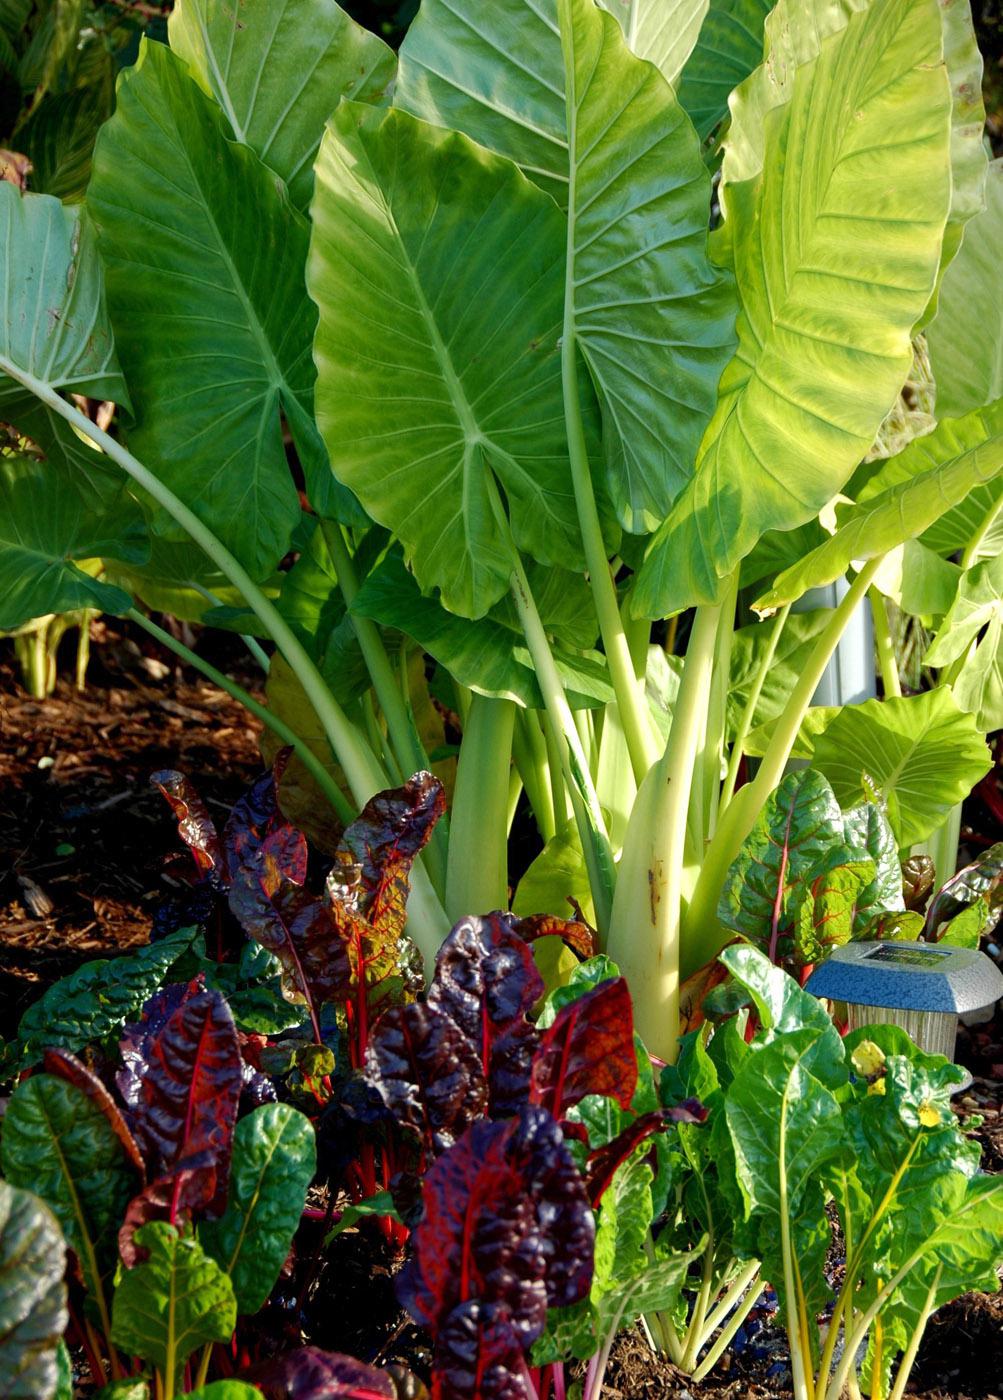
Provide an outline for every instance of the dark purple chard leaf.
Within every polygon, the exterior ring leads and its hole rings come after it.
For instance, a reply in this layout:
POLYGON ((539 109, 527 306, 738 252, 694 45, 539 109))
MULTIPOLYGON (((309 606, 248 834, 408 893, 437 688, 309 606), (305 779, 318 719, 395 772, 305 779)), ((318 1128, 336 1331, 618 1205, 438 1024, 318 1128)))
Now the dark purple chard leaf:
POLYGON ((316 1009, 325 1000, 342 999, 351 993, 352 972, 345 939, 326 903, 306 890, 286 872, 299 873, 299 851, 303 838, 283 824, 266 837, 256 852, 234 875, 229 894, 230 909, 250 937, 277 956, 283 968, 283 984, 293 996, 306 1002, 316 1019, 316 1009))
POLYGON ((311 1346, 306 1346, 260 1364, 246 1373, 244 1378, 256 1385, 268 1400, 395 1400, 396 1390, 389 1376, 384 1372, 350 1357, 311 1346))
POLYGON ((435 1347, 432 1400, 536 1400, 537 1394, 529 1374, 523 1348, 504 1306, 474 1299, 460 1305, 452 1311, 439 1333, 435 1347))
POLYGON ((134 1243, 134 1235, 143 1225, 158 1220, 179 1226, 189 1223, 195 1215, 203 1212, 206 1202, 212 1199, 217 1186, 217 1173, 215 1161, 209 1152, 202 1152, 181 1163, 170 1173, 151 1182, 129 1202, 118 1235, 119 1256, 126 1268, 132 1268, 146 1256, 134 1243))
POLYGON ((951 920, 981 898, 988 907, 989 914, 997 915, 1003 903, 1003 843, 997 843, 981 854, 978 859, 961 870, 945 883, 933 898, 927 911, 924 933, 927 938, 934 938, 942 924, 951 920))
POLYGON ((278 801, 278 787, 292 750, 284 747, 277 753, 270 770, 260 775, 248 790, 233 806, 224 827, 223 847, 227 880, 231 882, 238 869, 250 858, 273 828, 285 822, 278 801))
POLYGON ((662 1131, 671 1123, 700 1124, 708 1118, 708 1109, 697 1100, 687 1100, 677 1106, 661 1109, 639 1116, 607 1144, 589 1155, 586 1173, 588 1194, 593 1208, 598 1207, 618 1168, 643 1141, 662 1131))
POLYGON ((526 1105, 518 1117, 504 1122, 477 1122, 430 1168, 425 1181, 423 1215, 412 1236, 413 1255, 398 1277, 397 1290, 401 1303, 437 1337, 456 1308, 475 1300, 504 1307, 510 1326, 525 1350, 544 1328, 547 1307, 575 1303, 588 1292, 593 1270, 594 1219, 582 1181, 569 1154, 558 1124, 543 1109, 526 1105))
POLYGON ((903 894, 906 910, 923 912, 932 891, 936 875, 934 861, 930 856, 923 854, 910 856, 901 864, 903 894))
POLYGON ((514 930, 517 919, 502 912, 479 917, 467 917, 456 924, 438 952, 435 975, 427 997, 428 1004, 442 1010, 457 1024, 481 1058, 482 1069, 488 1080, 490 1112, 511 1112, 525 1100, 529 1082, 529 1068, 539 1035, 526 1018, 545 988, 529 947, 514 930))
POLYGON ((53 1049, 46 1051, 43 1060, 43 1070, 65 1080, 81 1090, 102 1112, 122 1146, 128 1159, 138 1172, 142 1181, 146 1180, 146 1166, 138 1145, 125 1120, 121 1111, 102 1081, 78 1059, 67 1051, 53 1049))
POLYGON ((624 1110, 629 1108, 637 1085, 638 1065, 634 1044, 632 1005, 625 979, 617 978, 605 982, 563 1008, 541 1038, 531 1066, 531 1101, 546 1107, 555 1118, 562 1118, 567 1110, 589 1094, 596 1094, 615 1099, 624 1110))
POLYGON ((188 777, 178 771, 166 769, 152 773, 150 781, 163 795, 178 822, 178 834, 191 851, 199 872, 221 880, 225 878, 222 846, 215 826, 204 803, 188 777))
POLYGON ((129 1111, 130 1125, 154 1179, 172 1174, 186 1160, 207 1153, 213 1166, 201 1206, 217 1214, 224 1207, 232 1138, 242 1084, 242 1062, 236 1028, 225 1000, 218 991, 204 989, 197 979, 185 988, 172 988, 152 999, 140 1025, 128 1028, 122 1051, 126 1063, 117 1080, 129 1111))
POLYGON ((335 857, 333 877, 345 890, 344 902, 354 911, 362 915, 380 935, 400 938, 407 922, 405 908, 410 885, 410 872, 413 861, 430 839, 434 826, 445 810, 445 795, 441 782, 429 772, 419 772, 401 787, 377 793, 345 831, 335 857))
POLYGON ((464 1033, 446 1013, 432 1005, 417 1003, 387 1011, 377 1023, 368 1043, 364 1075, 400 1124, 419 1133, 427 1150, 434 1156, 448 1148, 470 1124, 485 1113, 487 1102, 487 1085, 479 1056, 464 1033))
POLYGON ((316 1122, 318 1161, 318 1179, 326 1182, 332 1191, 338 1189, 350 1164, 357 1158, 363 1145, 381 1141, 393 1130, 396 1120, 375 1088, 358 1071, 335 1081, 331 1098, 316 1122))

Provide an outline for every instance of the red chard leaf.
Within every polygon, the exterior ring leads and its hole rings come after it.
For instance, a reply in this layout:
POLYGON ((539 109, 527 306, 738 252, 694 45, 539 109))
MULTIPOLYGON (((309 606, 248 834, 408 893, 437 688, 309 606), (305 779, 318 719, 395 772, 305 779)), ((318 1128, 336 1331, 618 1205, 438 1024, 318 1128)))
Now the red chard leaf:
POLYGON ((537 914, 517 919, 513 926, 515 932, 528 943, 545 936, 557 936, 585 960, 599 952, 595 931, 583 920, 566 920, 550 914, 537 914))
POLYGON ((429 1152, 436 1155, 451 1146, 457 1136, 486 1111, 487 1085, 478 1055, 466 1036, 449 1016, 433 1005, 416 1003, 390 1010, 380 1018, 369 1041, 364 1074, 399 1123, 418 1132, 429 1152))
POLYGON ((185 1161, 205 1152, 216 1170, 212 1193, 203 1204, 215 1212, 224 1207, 233 1129, 242 1085, 242 1063, 236 1029, 227 1003, 218 991, 205 989, 198 978, 187 986, 169 988, 149 1001, 139 1024, 127 1028, 122 1047, 125 1064, 117 1082, 130 1113, 130 1126, 154 1178, 172 1175, 185 1161))
POLYGON ((183 1162, 169 1174, 154 1180, 129 1202, 118 1236, 119 1253, 125 1268, 131 1268, 148 1258, 148 1252, 134 1244, 134 1233, 142 1226, 154 1220, 162 1220, 180 1227, 196 1214, 202 1213, 216 1192, 218 1176, 215 1160, 210 1152, 203 1152, 183 1162))
POLYGON ((504 1306, 472 1300, 454 1308, 437 1337, 434 1362, 433 1400, 537 1400, 537 1394, 530 1377, 523 1349, 504 1306))
POLYGON ((227 879, 232 881, 241 865, 248 861, 271 830, 285 821, 278 805, 278 785, 292 750, 284 748, 277 753, 271 770, 261 775, 233 807, 224 827, 223 842, 227 879))
POLYGON ((268 1400, 395 1400, 396 1392, 392 1381, 386 1373, 352 1358, 311 1346, 307 1346, 257 1365, 242 1377, 257 1386, 268 1400))
POLYGON ((473 1301, 503 1308, 508 1325, 524 1350, 543 1330, 547 1307, 575 1303, 588 1292, 593 1270, 594 1220, 583 1183, 570 1156, 558 1124, 541 1108, 525 1106, 518 1117, 504 1122, 476 1122, 430 1169, 425 1179, 423 1216, 412 1234, 413 1254, 398 1277, 397 1292, 402 1305, 438 1339, 456 1309, 473 1301))
POLYGON ((538 1036, 526 1017, 545 989, 528 945, 514 932, 515 917, 502 912, 480 917, 471 916, 457 923, 439 950, 434 978, 428 994, 428 1004, 442 1010, 458 1025, 477 1052, 488 1081, 491 1114, 511 1112, 526 1099, 529 1080, 529 1067, 538 1036))
POLYGON ((218 879, 224 878, 223 851, 216 828, 201 798, 188 778, 177 770, 159 770, 151 775, 150 783, 159 789, 177 819, 179 835, 191 851, 200 874, 211 874, 218 879))
POLYGON ((532 1061, 530 1101, 544 1105, 557 1119, 588 1094, 598 1094, 615 1099, 625 1109, 629 1109, 637 1083, 638 1068, 633 1036, 632 1003, 624 978, 609 979, 566 1006, 558 1014, 551 1026, 544 1032, 532 1061))
POLYGON ((128 1159, 136 1169, 144 1183, 146 1179, 146 1166, 138 1145, 119 1108, 102 1081, 75 1056, 64 1050, 50 1049, 44 1053, 43 1069, 73 1084, 91 1099, 102 1112, 122 1145, 128 1159))
POLYGON ((607 1144, 589 1155, 587 1169, 588 1194, 593 1208, 597 1208, 617 1169, 643 1141, 666 1128, 671 1123, 702 1123, 707 1119, 708 1111, 698 1100, 687 1100, 675 1107, 662 1109, 641 1115, 607 1144))
POLYGON ((445 796, 441 782, 428 772, 419 772, 400 788, 379 792, 368 802, 358 818, 345 831, 335 857, 330 893, 366 918, 378 932, 396 939, 403 935, 406 918, 405 908, 410 884, 410 871, 414 860, 430 838, 434 825, 445 810, 445 796))

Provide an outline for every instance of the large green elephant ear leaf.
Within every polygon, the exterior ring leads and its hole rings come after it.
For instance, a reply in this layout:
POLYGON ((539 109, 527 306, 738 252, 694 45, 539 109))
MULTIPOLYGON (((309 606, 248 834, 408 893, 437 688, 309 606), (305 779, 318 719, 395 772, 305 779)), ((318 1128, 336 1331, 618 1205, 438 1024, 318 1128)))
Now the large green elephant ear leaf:
POLYGON ((184 64, 163 45, 146 42, 135 67, 122 74, 116 113, 99 134, 87 204, 97 226, 113 324, 128 373, 137 422, 128 439, 131 449, 213 528, 255 577, 264 577, 285 552, 301 511, 284 450, 281 419, 284 414, 304 466, 309 494, 318 510, 326 510, 334 481, 312 418, 314 372, 310 351, 316 316, 303 283, 309 236, 306 221, 292 209, 272 174, 247 147, 230 140, 223 113, 189 76, 184 64))
POLYGON ((710 181, 691 125, 660 71, 632 54, 615 20, 588 0, 559 0, 558 9, 567 73, 569 168, 569 312, 564 334, 575 334, 601 403, 608 490, 624 527, 639 534, 656 528, 691 475, 700 439, 713 411, 718 379, 733 347, 734 298, 729 281, 707 261, 707 239, 710 181))
POLYGON ((0 1181, 0 1395, 16 1400, 54 1400, 59 1382, 58 1346, 68 1321, 64 1275, 66 1265, 64 1240, 54 1215, 36 1195, 0 1181))
POLYGON ((243 0, 239 6, 227 0, 180 0, 167 24, 171 46, 187 63, 200 85, 217 100, 228 118, 234 137, 250 146, 265 163, 285 180, 293 205, 305 212, 313 190, 313 165, 328 116, 342 97, 379 104, 386 100, 396 72, 396 56, 383 41, 354 22, 333 0, 243 0))
POLYGON ((124 561, 141 563, 146 553, 143 516, 123 477, 73 432, 52 405, 56 395, 74 393, 128 404, 128 394, 116 357, 105 305, 101 272, 91 228, 78 209, 69 209, 52 197, 19 193, 10 183, 0 182, 0 269, 5 289, 4 315, 0 320, 0 421, 8 425, 0 444, 0 628, 11 629, 34 617, 88 606, 119 614, 132 605, 129 595, 92 577, 73 563, 110 554, 124 561))
MULTIPOLYGON (((917 439, 896 456, 888 459, 860 494, 859 502, 840 516, 839 527, 833 535, 779 575, 772 589, 755 602, 755 609, 763 614, 802 596, 806 592, 843 576, 852 564, 880 556, 925 533, 967 501, 972 492, 986 493, 989 505, 997 505, 1003 488, 997 479, 1003 470, 1003 398, 960 419, 942 421, 932 433, 917 439)), ((969 541, 964 537, 955 548, 969 541)))
POLYGON ((616 17, 623 31, 626 42, 633 53, 657 67, 668 83, 675 85, 697 42, 708 7, 708 0, 598 0, 602 7, 616 17))
POLYGON ((951 100, 937 0, 841 0, 782 0, 767 24, 767 59, 732 97, 732 119, 723 168, 721 252, 733 262, 739 294, 738 348, 720 383, 718 407, 701 444, 695 476, 656 537, 638 579, 634 606, 639 615, 658 616, 718 597, 723 580, 768 529, 791 529, 810 519, 840 489, 870 446, 912 363, 911 333, 934 291, 951 197, 951 100))
POLYGON ((711 0, 697 42, 682 71, 677 90, 680 102, 689 115, 701 140, 706 140, 727 115, 729 95, 759 64, 763 56, 764 22, 772 7, 771 0, 711 0))
POLYGON ((986 208, 975 216, 965 230, 963 245, 943 278, 937 312, 926 332, 930 359, 936 384, 936 403, 938 416, 959 416, 1003 396, 1003 257, 1003 158, 990 164, 985 187, 986 208))
POLYGON ((431 123, 459 131, 518 164, 528 176, 565 207, 568 199, 568 166, 563 64, 556 0, 499 0, 487 5, 474 0, 424 0, 401 46, 394 105, 431 123))
POLYGON ((370 515, 397 534, 422 588, 440 587, 445 607, 478 618, 508 590, 512 559, 492 505, 495 476, 505 492, 516 544, 541 562, 581 568, 576 513, 567 460, 558 342, 563 314, 565 221, 555 204, 508 163, 473 145, 466 137, 429 126, 406 114, 342 102, 328 126, 318 161, 309 285, 320 312, 316 344, 318 421, 340 480, 357 494, 370 515))

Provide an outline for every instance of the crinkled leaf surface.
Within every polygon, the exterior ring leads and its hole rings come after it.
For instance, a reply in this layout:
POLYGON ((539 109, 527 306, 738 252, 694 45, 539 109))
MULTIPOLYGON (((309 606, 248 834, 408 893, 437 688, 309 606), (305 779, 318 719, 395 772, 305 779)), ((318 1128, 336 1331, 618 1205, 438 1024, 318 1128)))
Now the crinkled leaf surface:
MULTIPOLYGON (((953 918, 978 899, 984 900, 992 911, 998 910, 1003 900, 1003 843, 996 843, 944 884, 931 902, 926 917, 926 930, 933 935, 944 920, 953 918)), ((934 877, 930 873, 930 887, 934 877)))
MULTIPOLYGON (((843 829, 847 844, 867 854, 875 864, 874 879, 861 891, 858 908, 862 917, 867 918, 879 913, 901 911, 906 908, 903 893, 903 871, 899 862, 898 843, 882 805, 875 801, 868 800, 843 813, 843 829)), ((855 924, 854 933, 859 934, 862 925, 855 924)))
POLYGON ((122 1146, 124 1153, 141 1178, 145 1180, 146 1166, 137 1143, 124 1119, 121 1109, 109 1092, 103 1081, 82 1062, 67 1051, 56 1049, 47 1049, 42 1064, 45 1072, 63 1079, 72 1084, 90 1099, 102 1112, 122 1146))
MULTIPOLYGON (((905 450, 886 461, 862 491, 857 505, 842 516, 836 533, 780 575, 771 590, 758 599, 754 607, 761 612, 769 611, 843 575, 853 561, 871 559, 921 535, 983 484, 995 482, 1003 468, 1003 398, 960 419, 941 422, 931 434, 914 440, 905 450)), ((998 494, 998 487, 988 486, 989 494, 998 494)))
POLYGON ((313 164, 326 120, 342 97, 376 103, 385 102, 395 76, 396 62, 393 52, 374 34, 358 25, 332 0, 244 0, 239 9, 219 0, 185 0, 173 10, 168 26, 171 46, 187 63, 202 87, 219 101, 236 139, 250 146, 265 164, 284 179, 294 205, 305 212, 313 189, 313 164))
POLYGON ((803 966, 822 961, 833 948, 850 942, 856 929, 866 926, 870 911, 864 903, 865 893, 874 881, 875 867, 872 861, 852 861, 825 872, 813 878, 798 905, 793 928, 794 950, 797 962, 803 966))
POLYGON ((5 1113, 2 1146, 3 1174, 12 1185, 38 1192, 55 1214, 69 1245, 77 1254, 88 1291, 96 1295, 116 1256, 116 1231, 137 1177, 127 1161, 121 1143, 99 1107, 74 1085, 48 1074, 37 1074, 19 1084, 5 1113))
POLYGON ((233 1133, 242 1082, 242 1061, 233 1019, 223 995, 193 982, 180 1000, 170 987, 146 1004, 142 1021, 127 1028, 122 1044, 124 1067, 118 1076, 118 1085, 129 1112, 131 1130, 142 1147, 152 1176, 166 1175, 191 1158, 205 1154, 213 1170, 206 1175, 204 1205, 221 1211, 225 1200, 233 1133))
POLYGON ((146 42, 136 65, 122 75, 115 114, 99 135, 88 199, 106 272, 109 306, 121 353, 128 363, 137 424, 128 437, 131 449, 215 530, 257 579, 264 578, 287 549, 301 512, 282 443, 282 414, 289 423, 317 509, 329 509, 334 481, 312 419, 314 371, 309 350, 316 317, 303 285, 308 241, 307 223, 289 204, 274 177, 249 148, 229 139, 225 116, 164 45, 146 42))
MULTIPOLYGON (((139 564, 146 555, 141 514, 121 473, 104 465, 102 457, 80 441, 59 415, 6 375, 0 365, 0 419, 28 439, 41 461, 22 453, 5 454, 0 469, 0 628, 11 629, 36 616, 88 606, 119 614, 132 605, 129 595, 88 575, 72 563, 110 555, 139 564)), ((0 357, 49 388, 128 404, 128 395, 115 355, 112 333, 106 313, 102 275, 90 226, 80 212, 46 195, 21 194, 7 181, 0 181, 0 252, 7 291, 0 340, 0 357)))
POLYGON ((126 1020, 138 1014, 146 1000, 159 988, 171 966, 187 951, 194 935, 194 929, 179 929, 162 940, 115 959, 98 959, 83 964, 78 970, 52 985, 25 1013, 17 1029, 22 1051, 22 1063, 27 1066, 40 1059, 47 1048, 60 1048, 74 1052, 117 1031, 126 1020))
POLYGON ((215 871, 218 876, 223 876, 223 854, 216 828, 200 795, 186 775, 175 770, 164 769, 151 774, 151 784, 159 790, 177 819, 179 835, 191 851, 200 876, 215 871))
POLYGON ((868 773, 890 803, 889 820, 900 844, 907 847, 931 834, 951 809, 989 769, 989 756, 983 737, 971 715, 962 712, 948 688, 942 687, 924 693, 843 707, 815 740, 812 766, 827 777, 838 801, 849 807, 862 796, 862 776, 868 773))
POLYGON ((136 1243, 149 1253, 147 1260, 124 1272, 114 1294, 112 1310, 112 1341, 129 1354, 139 1355, 162 1371, 168 1366, 179 1369, 197 1348, 210 1342, 228 1342, 236 1323, 236 1306, 229 1278, 192 1237, 181 1238, 173 1227, 161 1220, 142 1227, 136 1234, 136 1243))
POLYGON ((309 1118, 288 1104, 272 1103, 263 1105, 239 1120, 234 1133, 229 1192, 225 1214, 217 1221, 205 1222, 198 1231, 202 1248, 230 1276, 239 1315, 253 1314, 265 1303, 289 1251, 316 1168, 315 1134, 309 1118))
POLYGON ((760 64, 763 53, 763 25, 771 7, 769 0, 710 0, 696 43, 683 69, 677 88, 679 101, 688 114, 700 138, 705 141, 727 115, 729 94, 760 64))
POLYGON ((734 267, 740 300, 738 350, 722 376, 717 409, 701 445, 695 476, 657 535, 639 577, 633 606, 640 616, 662 616, 695 602, 716 600, 723 579, 769 529, 789 529, 807 521, 839 490, 870 446, 912 363, 911 333, 933 291, 950 202, 951 91, 941 59, 941 20, 936 0, 867 4, 865 0, 782 0, 767 24, 767 60, 735 93, 722 179, 725 225, 716 240, 734 267))
POLYGON ((340 481, 355 491, 371 516, 399 536, 421 586, 440 588, 444 605, 469 617, 480 616, 507 591, 512 565, 491 504, 493 474, 505 491, 516 544, 543 563, 580 564, 577 519, 568 472, 557 339, 562 319, 564 222, 556 206, 506 161, 490 156, 458 133, 447 133, 401 113, 342 103, 327 126, 318 161, 309 285, 321 312, 314 351, 318 368, 317 418, 340 481))
POLYGON ((927 329, 927 342, 936 385, 936 408, 940 417, 958 417, 1003 396, 1003 269, 998 252, 1003 233, 1003 160, 996 160, 989 165, 985 189, 986 207, 969 222, 961 248, 944 276, 939 296, 937 314, 927 329), (972 318, 972 306, 981 308, 977 321, 972 318))
POLYGON ((416 1003, 387 1011, 378 1022, 369 1039, 366 1053, 365 1078, 374 1086, 398 1122, 419 1132, 428 1150, 434 1154, 450 1147, 457 1136, 486 1111, 488 1085, 478 1048, 445 1011, 426 1003, 416 1003))
POLYGON ((307 1345, 265 1362, 253 1369, 255 1380, 267 1400, 355 1400, 395 1400, 397 1392, 388 1374, 350 1357, 307 1345))
POLYGON ((603 983, 564 1007, 546 1030, 534 1055, 531 1073, 531 1097, 558 1118, 589 1093, 615 1098, 622 1108, 630 1108, 637 1082, 637 1060, 634 1047, 632 1004, 625 979, 619 978, 603 983))
POLYGON ((29 1192, 0 1181, 0 1393, 8 1400, 55 1400, 59 1380, 56 1350, 68 1322, 64 1279, 65 1247, 57 1220, 41 1199, 29 1192))

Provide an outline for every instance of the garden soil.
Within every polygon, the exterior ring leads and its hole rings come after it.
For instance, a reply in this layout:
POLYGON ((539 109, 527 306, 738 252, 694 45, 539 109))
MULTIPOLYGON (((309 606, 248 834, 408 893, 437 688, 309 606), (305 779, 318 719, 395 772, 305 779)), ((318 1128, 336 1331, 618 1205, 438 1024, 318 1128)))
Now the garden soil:
MULTIPOLYGON (((10 1038, 23 1011, 54 981, 90 958, 113 955, 146 940, 156 903, 181 882, 172 871, 180 856, 170 813, 149 782, 151 771, 179 767, 195 780, 212 814, 222 817, 260 768, 257 725, 236 703, 131 627, 106 619, 96 624, 87 689, 81 696, 71 688, 72 656, 68 650, 54 697, 35 701, 23 691, 9 643, 0 653, 0 1036, 10 1038)), ((402 1364, 427 1375, 428 1342, 397 1308, 392 1279, 399 1264, 374 1229, 345 1231, 300 1297, 277 1298, 259 1324, 285 1347, 303 1340, 383 1365, 402 1364)), ((696 1386, 651 1352, 639 1331, 623 1333, 614 1350, 603 1394, 606 1400, 767 1400, 790 1393, 783 1337, 766 1311, 752 1322, 742 1348, 728 1352, 705 1382, 696 1386)), ((932 1319, 908 1393, 930 1400, 1003 1400, 1003 1296, 966 1295, 932 1319)), ((975 1077, 957 1104, 963 1118, 980 1115, 985 1168, 1003 1172, 1003 1015, 961 1033, 958 1056, 975 1077)), ((1003 787, 995 778, 965 810, 972 853, 1003 836, 994 808, 1003 812, 1003 787)), ((212 633, 201 640, 209 660, 258 692, 261 678, 235 638, 212 633)))

